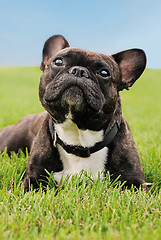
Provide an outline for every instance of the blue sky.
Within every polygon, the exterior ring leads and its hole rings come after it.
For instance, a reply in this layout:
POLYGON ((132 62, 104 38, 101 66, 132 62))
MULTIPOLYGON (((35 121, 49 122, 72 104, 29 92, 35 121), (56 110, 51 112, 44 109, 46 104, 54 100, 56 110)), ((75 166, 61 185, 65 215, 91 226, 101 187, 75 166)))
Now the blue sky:
POLYGON ((101 0, 97 1, 93 0, 32 0, 0 0, 0 65, 23 65, 27 66, 40 65, 43 45, 47 38, 55 34, 63 34, 69 42, 71 46, 103 53, 110 54, 131 48, 142 48, 146 53, 148 61, 147 67, 154 68, 161 68, 161 0, 155 0, 151 1, 147 0, 137 0, 133 1, 127 0, 101 0))

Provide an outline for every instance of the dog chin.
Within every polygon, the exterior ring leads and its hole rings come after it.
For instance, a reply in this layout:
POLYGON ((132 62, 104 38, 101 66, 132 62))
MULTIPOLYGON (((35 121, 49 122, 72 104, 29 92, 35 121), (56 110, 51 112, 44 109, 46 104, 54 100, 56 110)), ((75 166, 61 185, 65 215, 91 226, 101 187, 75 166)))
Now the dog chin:
POLYGON ((76 86, 73 86, 65 90, 63 94, 62 93, 61 101, 63 105, 64 103, 69 105, 69 108, 73 107, 78 110, 82 110, 87 105, 85 97, 83 92, 80 88, 76 86))

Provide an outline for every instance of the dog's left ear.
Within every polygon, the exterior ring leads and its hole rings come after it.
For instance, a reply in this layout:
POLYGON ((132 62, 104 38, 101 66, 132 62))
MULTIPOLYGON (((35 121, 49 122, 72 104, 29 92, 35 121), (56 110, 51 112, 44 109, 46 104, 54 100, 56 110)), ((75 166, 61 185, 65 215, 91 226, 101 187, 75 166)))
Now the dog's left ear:
POLYGON ((124 89, 127 89, 133 85, 136 80, 140 77, 144 70, 146 65, 146 56, 143 50, 139 49, 131 49, 112 55, 112 56, 119 66, 121 75, 119 88, 118 90, 120 91, 124 89))
POLYGON ((61 35, 54 35, 48 39, 45 43, 43 49, 43 54, 42 58, 43 56, 42 62, 40 68, 43 72, 45 70, 45 66, 50 57, 57 53, 59 51, 67 47, 69 47, 69 44, 67 40, 61 35))

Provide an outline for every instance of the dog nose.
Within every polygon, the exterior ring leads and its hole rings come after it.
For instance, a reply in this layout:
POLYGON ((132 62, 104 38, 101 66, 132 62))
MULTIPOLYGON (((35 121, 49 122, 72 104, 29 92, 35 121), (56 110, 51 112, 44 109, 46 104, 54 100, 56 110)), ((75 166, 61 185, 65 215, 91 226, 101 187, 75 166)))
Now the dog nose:
POLYGON ((69 73, 75 75, 77 77, 84 77, 88 78, 89 76, 88 68, 87 70, 85 67, 77 66, 73 66, 75 67, 71 67, 69 70, 69 73))

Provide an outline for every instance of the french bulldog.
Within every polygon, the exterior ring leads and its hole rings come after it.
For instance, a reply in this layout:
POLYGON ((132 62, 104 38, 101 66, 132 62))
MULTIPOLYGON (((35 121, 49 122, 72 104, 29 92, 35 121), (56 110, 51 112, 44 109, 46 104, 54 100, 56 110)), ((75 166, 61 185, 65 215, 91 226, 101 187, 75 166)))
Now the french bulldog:
POLYGON ((129 89, 142 74, 146 65, 146 57, 144 51, 140 49, 132 49, 120 52, 113 55, 106 55, 70 47, 66 39, 60 35, 54 35, 47 40, 44 45, 42 62, 40 67, 43 72, 40 82, 39 89, 39 95, 41 103, 46 111, 42 113, 27 116, 20 120, 17 124, 3 128, 0 132, 0 151, 3 152, 6 146, 8 154, 12 151, 18 152, 20 148, 23 152, 27 147, 30 154, 26 175, 23 183, 25 191, 29 191, 31 184, 34 189, 38 189, 40 181, 44 185, 46 181, 47 172, 53 172, 54 179, 58 183, 67 176, 79 173, 82 169, 93 176, 93 178, 97 178, 100 172, 104 176, 109 172, 112 180, 120 176, 119 180, 129 187, 133 184, 137 188, 145 184, 145 179, 139 158, 138 152, 129 126, 122 114, 120 96, 119 92, 125 89, 129 89))

